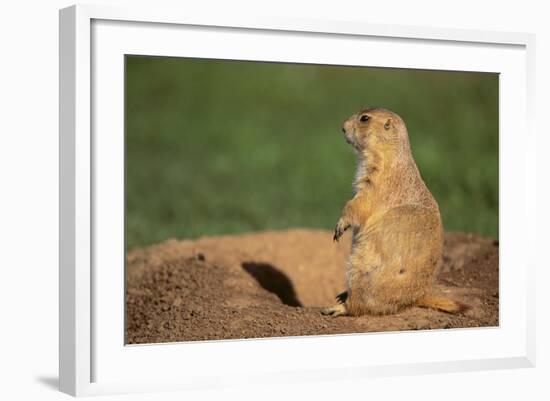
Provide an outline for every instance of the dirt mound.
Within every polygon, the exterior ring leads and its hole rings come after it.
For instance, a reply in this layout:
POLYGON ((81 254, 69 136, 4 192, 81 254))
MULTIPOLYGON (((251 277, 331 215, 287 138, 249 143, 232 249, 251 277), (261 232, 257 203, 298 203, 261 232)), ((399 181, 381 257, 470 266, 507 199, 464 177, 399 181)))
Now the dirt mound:
POLYGON ((498 326, 498 242, 476 236, 457 233, 446 233, 444 263, 439 276, 439 289, 451 297, 472 307, 462 315, 452 315, 437 311, 413 307, 393 315, 331 318, 321 315, 320 308, 332 304, 336 295, 344 290, 345 265, 350 246, 349 234, 335 245, 332 241, 332 233, 327 231, 298 229, 287 231, 216 237, 205 237, 196 241, 172 240, 128 253, 126 271, 126 343, 149 343, 200 340, 248 338, 444 328, 498 326))

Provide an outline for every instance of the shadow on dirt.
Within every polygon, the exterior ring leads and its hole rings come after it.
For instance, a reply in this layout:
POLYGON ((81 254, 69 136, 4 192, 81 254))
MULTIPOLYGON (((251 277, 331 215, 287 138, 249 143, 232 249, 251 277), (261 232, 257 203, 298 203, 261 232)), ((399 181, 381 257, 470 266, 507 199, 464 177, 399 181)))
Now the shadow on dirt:
POLYGON ((272 265, 267 263, 243 262, 241 267, 249 274, 266 290, 278 296, 279 298, 284 304, 295 307, 301 307, 302 305, 298 299, 292 283, 287 275, 272 265))

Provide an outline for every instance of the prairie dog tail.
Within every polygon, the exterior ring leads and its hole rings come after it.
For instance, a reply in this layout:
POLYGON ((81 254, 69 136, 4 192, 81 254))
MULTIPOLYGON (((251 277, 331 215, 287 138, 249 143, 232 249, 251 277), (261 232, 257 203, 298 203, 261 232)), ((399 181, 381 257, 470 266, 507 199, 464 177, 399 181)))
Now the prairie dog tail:
POLYGON ((437 295, 428 295, 416 301, 416 306, 434 309, 454 314, 463 312, 469 309, 469 306, 454 300, 437 295))

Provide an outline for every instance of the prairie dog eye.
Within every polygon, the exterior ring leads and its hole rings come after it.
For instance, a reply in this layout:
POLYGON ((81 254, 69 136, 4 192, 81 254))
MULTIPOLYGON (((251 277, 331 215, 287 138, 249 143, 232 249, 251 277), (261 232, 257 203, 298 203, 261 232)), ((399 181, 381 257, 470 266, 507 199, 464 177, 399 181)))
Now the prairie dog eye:
POLYGON ((369 120, 369 116, 367 115, 363 115, 360 117, 360 121, 363 122, 365 122, 369 120))

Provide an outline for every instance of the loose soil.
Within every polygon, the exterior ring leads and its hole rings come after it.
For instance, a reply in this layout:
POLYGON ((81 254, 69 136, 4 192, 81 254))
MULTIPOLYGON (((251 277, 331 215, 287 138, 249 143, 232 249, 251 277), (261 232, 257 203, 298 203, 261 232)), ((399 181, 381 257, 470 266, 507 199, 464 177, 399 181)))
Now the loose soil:
POLYGON ((334 303, 336 295, 345 290, 345 266, 350 247, 350 235, 346 234, 339 243, 333 243, 331 231, 296 229, 286 231, 257 233, 242 235, 201 238, 197 240, 169 240, 160 244, 127 253, 126 274, 126 342, 130 344, 331 334, 390 331, 498 326, 499 291, 498 276, 499 254, 497 241, 463 233, 446 233, 444 262, 438 277, 438 289, 448 296, 469 305, 470 309, 463 314, 457 315, 416 307, 408 308, 394 315, 329 318, 321 314, 319 309, 334 303))

